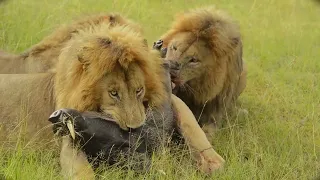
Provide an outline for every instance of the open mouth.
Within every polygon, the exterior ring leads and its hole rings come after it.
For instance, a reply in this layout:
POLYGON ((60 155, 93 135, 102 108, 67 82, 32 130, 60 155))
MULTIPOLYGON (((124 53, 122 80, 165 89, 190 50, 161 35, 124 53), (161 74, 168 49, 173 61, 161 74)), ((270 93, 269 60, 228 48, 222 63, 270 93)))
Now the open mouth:
POLYGON ((172 89, 176 88, 183 84, 183 81, 179 78, 171 78, 171 85, 172 89))
POLYGON ((178 92, 179 86, 180 84, 176 82, 171 82, 172 93, 175 94, 178 92))

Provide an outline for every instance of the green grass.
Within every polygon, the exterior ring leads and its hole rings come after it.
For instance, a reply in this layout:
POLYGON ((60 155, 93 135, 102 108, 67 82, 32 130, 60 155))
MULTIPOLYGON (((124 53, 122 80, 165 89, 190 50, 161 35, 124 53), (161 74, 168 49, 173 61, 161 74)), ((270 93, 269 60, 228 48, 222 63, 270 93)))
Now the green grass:
MULTIPOLYGON (((248 82, 246 90, 239 99, 242 107, 248 110, 249 114, 244 117, 230 118, 226 126, 218 130, 216 136, 211 140, 215 148, 226 160, 226 166, 224 170, 208 177, 197 172, 188 155, 187 150, 165 149, 154 157, 154 166, 150 173, 136 177, 131 173, 112 167, 101 175, 107 179, 205 179, 289 179, 310 179, 320 176, 320 63, 320 7, 311 0, 216 0, 214 5, 227 11, 240 23, 244 42, 244 58, 248 65, 248 82), (166 174, 162 174, 158 170, 163 170, 166 174)), ((90 0, 86 1, 74 0, 45 0, 41 1, 31 0, 10 0, 0 5, 0 48, 12 52, 21 52, 39 41, 61 23, 65 23, 82 14, 117 11, 142 24, 147 38, 150 45, 154 41, 169 28, 175 12, 190 8, 211 5, 212 1, 208 0, 141 0, 137 1, 127 0, 116 1, 106 0, 90 0)), ((57 150, 35 150, 18 147, 13 153, 0 148, 0 175, 10 179, 60 179, 57 150)))

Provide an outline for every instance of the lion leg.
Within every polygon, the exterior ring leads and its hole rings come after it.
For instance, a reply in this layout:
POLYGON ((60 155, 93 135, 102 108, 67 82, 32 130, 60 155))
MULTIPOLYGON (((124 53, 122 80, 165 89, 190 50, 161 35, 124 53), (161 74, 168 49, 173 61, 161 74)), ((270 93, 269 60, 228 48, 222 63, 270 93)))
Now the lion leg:
MULTIPOLYGON (((243 70, 241 74, 240 75, 239 81, 238 84, 236 91, 236 97, 240 96, 242 92, 243 92, 246 87, 247 81, 247 66, 243 60, 243 70)), ((236 107, 237 112, 241 115, 247 115, 248 113, 249 112, 245 109, 240 108, 236 107)))
POLYGON ((179 127, 182 135, 186 141, 189 147, 192 149, 194 157, 196 158, 199 168, 204 172, 209 173, 213 172, 213 171, 222 167, 225 161, 213 148, 207 138, 205 134, 202 130, 191 111, 183 101, 174 95, 171 96, 173 104, 178 116, 177 121, 179 127))
POLYGON ((94 172, 90 164, 87 160, 86 155, 80 150, 76 150, 76 149, 72 147, 72 142, 71 142, 69 137, 66 136, 62 138, 62 147, 60 157, 60 162, 62 170, 62 174, 65 179, 80 180, 94 180, 95 178, 94 172))
POLYGON ((247 78, 247 66, 243 60, 243 70, 241 74, 240 75, 239 81, 237 89, 237 96, 241 96, 240 95, 244 90, 246 88, 247 78))

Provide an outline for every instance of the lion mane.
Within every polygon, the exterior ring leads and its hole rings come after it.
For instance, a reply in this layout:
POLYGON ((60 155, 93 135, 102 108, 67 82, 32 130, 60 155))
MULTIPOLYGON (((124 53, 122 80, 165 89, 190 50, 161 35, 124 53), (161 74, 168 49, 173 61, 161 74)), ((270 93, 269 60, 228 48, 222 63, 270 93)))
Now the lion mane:
MULTIPOLYGON (((47 125, 48 121, 44 122, 46 117, 55 109, 66 108, 72 108, 82 112, 87 111, 100 111, 100 105, 102 100, 101 95, 106 89, 101 88, 101 80, 115 73, 115 68, 120 66, 122 71, 130 70, 132 64, 136 64, 141 70, 143 75, 145 90, 144 100, 148 106, 161 111, 162 105, 167 103, 170 108, 173 104, 173 108, 181 119, 176 124, 191 147, 195 149, 195 153, 199 159, 200 163, 200 168, 206 172, 211 172, 222 165, 224 161, 214 150, 211 146, 192 114, 188 109, 183 102, 171 95, 171 88, 169 94, 164 86, 168 84, 164 76, 165 72, 163 66, 163 62, 158 52, 149 50, 140 32, 130 25, 113 25, 109 23, 102 23, 89 28, 78 29, 78 31, 71 39, 66 41, 61 47, 61 52, 56 63, 55 71, 49 73, 39 74, 8 74, 0 76, 0 87, 6 87, 1 89, 0 94, 2 98, 13 97, 0 103, 1 113, 5 119, 0 124, 0 130, 4 124, 6 130, 3 136, 9 131, 14 131, 10 124, 12 119, 17 118, 16 103, 25 98, 27 93, 29 95, 31 104, 27 119, 33 123, 28 123, 30 133, 47 125), (19 93, 8 91, 12 86, 18 87, 19 93)), ((79 151, 74 151, 69 141, 68 137, 64 137, 62 143, 62 148, 60 156, 60 162, 66 176, 75 167, 79 168, 77 172, 81 172, 76 176, 93 178, 93 172, 88 169, 85 162, 85 155, 79 151), (72 157, 74 152, 77 153, 77 160, 72 157), (74 167, 70 167, 70 161, 75 163, 74 167)), ((159 121, 163 126, 163 114, 159 113, 159 121)), ((173 116, 172 111, 168 116, 173 116)), ((56 43, 47 43, 52 45, 56 43)), ((1 133, 0 138, 3 138, 1 133)))
MULTIPOLYGON (((163 76, 162 60, 157 52, 151 51, 146 47, 143 36, 131 26, 127 25, 114 25, 107 23, 103 23, 92 28, 81 30, 75 37, 68 41, 62 49, 54 72, 47 73, 15 74, 4 74, 0 76, 0 84, 3 89, 0 94, 3 101, 0 105, 1 113, 6 120, 5 122, 15 122, 22 118, 36 122, 35 124, 47 124, 46 119, 55 109, 66 108, 73 108, 82 111, 99 111, 99 107, 101 103, 101 95, 105 90, 98 87, 98 82, 104 77, 112 74, 115 66, 119 64, 124 71, 129 67, 131 63, 137 63, 143 72, 145 87, 145 101, 147 101, 149 107, 158 108, 163 102, 167 101, 167 94, 163 85, 165 80, 163 76), (33 105, 28 107, 28 117, 16 117, 21 112, 16 106, 24 106, 19 104, 21 100, 33 105), (18 87, 19 92, 14 93, 6 89, 14 87, 18 87), (84 55, 94 57, 89 60, 80 58, 84 55), (3 99, 11 96, 12 101, 3 99), (26 93, 28 96, 27 100, 23 99, 26 93), (40 96, 44 99, 39 102, 40 96), (39 110, 42 109, 48 109, 49 106, 49 110, 39 110), (35 97, 38 93, 39 97, 35 97), (111 25, 115 28, 110 28, 111 25)), ((0 128, 3 126, 1 121, 0 128)))
MULTIPOLYGON (((215 8, 213 5, 212 7, 194 9, 184 13, 178 14, 176 18, 172 24, 171 29, 160 38, 163 42, 162 49, 167 48, 168 52, 171 47, 168 47, 173 40, 180 34, 188 32, 191 35, 182 41, 186 44, 186 49, 199 40, 205 41, 205 47, 211 51, 211 67, 205 67, 207 68, 202 76, 191 80, 186 84, 192 89, 192 93, 185 91, 180 88, 176 94, 179 97, 189 106, 197 118, 200 117, 200 122, 208 121, 208 119, 219 120, 224 111, 235 101, 245 88, 246 84, 246 68, 242 59, 242 43, 240 31, 238 24, 224 12, 215 8)), ((168 60, 175 60, 166 58, 168 60)))
POLYGON ((57 108, 74 108, 80 111, 99 111, 100 98, 96 85, 99 80, 108 73, 112 73, 117 64, 121 66, 124 70, 128 69, 130 63, 137 63, 144 73, 146 92, 145 99, 147 99, 150 106, 158 106, 166 99, 165 90, 162 84, 164 80, 161 75, 163 70, 161 65, 162 61, 157 53, 150 51, 146 46, 143 37, 131 27, 127 25, 120 25, 110 28, 110 24, 102 24, 93 28, 79 32, 78 36, 68 42, 60 54, 56 69, 57 69, 55 80, 55 94, 57 101, 57 108), (93 57, 89 60, 82 57, 93 57))

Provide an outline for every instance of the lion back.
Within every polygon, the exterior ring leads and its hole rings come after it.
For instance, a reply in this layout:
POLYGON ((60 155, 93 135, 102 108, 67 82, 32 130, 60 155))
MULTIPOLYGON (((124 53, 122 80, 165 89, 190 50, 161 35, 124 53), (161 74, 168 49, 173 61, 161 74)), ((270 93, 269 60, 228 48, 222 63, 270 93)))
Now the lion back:
POLYGON ((102 24, 110 24, 110 27, 113 27, 115 25, 129 25, 137 31, 142 32, 142 28, 137 24, 130 20, 116 13, 110 13, 106 14, 91 15, 86 17, 82 17, 70 24, 66 24, 59 27, 52 33, 46 37, 37 44, 32 47, 24 52, 20 55, 23 60, 29 60, 35 63, 42 64, 42 70, 37 70, 41 72, 46 72, 50 69, 54 67, 61 50, 70 39, 77 34, 82 31, 88 29, 93 28, 102 24))

